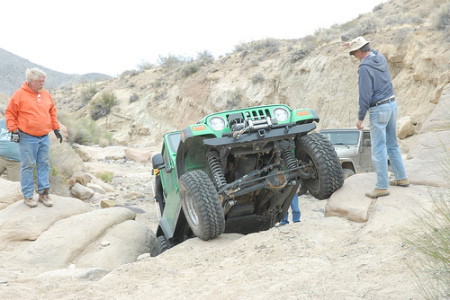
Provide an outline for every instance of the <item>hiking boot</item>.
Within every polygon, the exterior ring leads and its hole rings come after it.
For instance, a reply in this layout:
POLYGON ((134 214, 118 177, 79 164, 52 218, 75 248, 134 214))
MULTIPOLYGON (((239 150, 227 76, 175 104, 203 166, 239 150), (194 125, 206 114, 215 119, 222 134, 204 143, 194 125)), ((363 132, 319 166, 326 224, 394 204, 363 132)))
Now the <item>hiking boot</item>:
POLYGON ((39 202, 43 203, 45 205, 43 206, 49 207, 53 206, 53 203, 49 197, 48 190, 49 189, 44 189, 44 191, 40 194, 39 195, 39 202))
POLYGON ((34 208, 38 206, 38 203, 32 198, 24 198, 24 203, 28 206, 32 208, 34 208))
POLYGON ((390 194, 388 189, 381 189, 375 188, 373 191, 365 193, 366 196, 370 198, 375 199, 382 196, 388 196, 390 194))
POLYGON ((389 183, 391 186, 395 186, 408 187, 409 185, 409 181, 406 177, 405 179, 399 180, 390 180, 389 183))

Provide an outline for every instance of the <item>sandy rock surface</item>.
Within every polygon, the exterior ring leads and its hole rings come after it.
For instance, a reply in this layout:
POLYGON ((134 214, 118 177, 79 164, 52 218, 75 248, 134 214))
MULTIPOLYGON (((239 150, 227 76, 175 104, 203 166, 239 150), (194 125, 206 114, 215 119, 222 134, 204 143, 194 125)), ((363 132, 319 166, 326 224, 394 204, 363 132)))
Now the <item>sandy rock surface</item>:
MULTIPOLYGON (((415 288, 413 276, 406 263, 414 263, 413 251, 401 240, 402 232, 414 225, 414 214, 432 206, 432 199, 427 188, 418 184, 407 188, 393 187, 390 196, 371 201, 367 206, 368 222, 353 222, 348 216, 336 217, 325 217, 329 200, 320 201, 307 194, 300 197, 301 223, 272 228, 268 231, 246 235, 225 234, 214 240, 207 242, 195 238, 187 241, 155 257, 145 256, 140 260, 115 267, 111 272, 105 265, 94 268, 84 268, 84 261, 102 260, 102 256, 85 256, 76 263, 57 268, 26 263, 18 264, 1 258, 14 256, 25 251, 17 252, 13 245, 1 252, 0 298, 7 299, 230 299, 420 299, 420 295, 415 288)), ((112 184, 116 186, 116 201, 121 201, 126 206, 138 208, 145 212, 136 214, 136 222, 155 231, 158 218, 150 184, 150 165, 125 161, 104 162, 100 159, 88 163, 91 170, 109 169, 115 173, 112 184)), ((354 182, 346 181, 342 190, 349 190, 354 200, 363 202, 365 188, 373 184, 373 174, 361 174, 350 178, 354 182)), ((132 225, 126 222, 122 225, 133 232, 138 224, 132 225)), ((342 197, 335 196, 335 202, 341 202, 349 194, 343 193, 342 197)), ((118 256, 128 250, 119 248, 118 256)), ((104 242, 113 241, 113 237, 107 237, 104 242)), ((21 242, 25 244, 29 248, 32 242, 21 242)))

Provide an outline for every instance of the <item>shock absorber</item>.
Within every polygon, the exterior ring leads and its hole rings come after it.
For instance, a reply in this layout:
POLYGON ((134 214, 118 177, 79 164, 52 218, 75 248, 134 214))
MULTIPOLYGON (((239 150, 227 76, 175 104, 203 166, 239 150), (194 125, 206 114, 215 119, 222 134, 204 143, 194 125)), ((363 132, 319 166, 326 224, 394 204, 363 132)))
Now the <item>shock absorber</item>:
POLYGON ((207 155, 208 162, 211 170, 212 176, 216 185, 218 190, 222 187, 227 184, 225 177, 224 172, 220 164, 218 156, 218 153, 214 151, 210 151, 207 155))
POLYGON ((292 151, 288 150, 283 150, 282 153, 282 157, 284 160, 288 169, 292 169, 297 167, 297 162, 292 153, 292 151))

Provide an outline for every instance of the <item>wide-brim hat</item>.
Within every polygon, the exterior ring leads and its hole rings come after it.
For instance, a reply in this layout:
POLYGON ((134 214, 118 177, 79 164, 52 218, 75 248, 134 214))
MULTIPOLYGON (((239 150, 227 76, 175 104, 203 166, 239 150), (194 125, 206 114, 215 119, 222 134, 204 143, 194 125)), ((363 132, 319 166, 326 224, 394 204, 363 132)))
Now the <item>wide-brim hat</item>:
POLYGON ((350 54, 351 56, 352 52, 357 50, 361 48, 370 42, 368 41, 366 41, 364 37, 360 36, 350 41, 349 45, 350 49, 350 54))

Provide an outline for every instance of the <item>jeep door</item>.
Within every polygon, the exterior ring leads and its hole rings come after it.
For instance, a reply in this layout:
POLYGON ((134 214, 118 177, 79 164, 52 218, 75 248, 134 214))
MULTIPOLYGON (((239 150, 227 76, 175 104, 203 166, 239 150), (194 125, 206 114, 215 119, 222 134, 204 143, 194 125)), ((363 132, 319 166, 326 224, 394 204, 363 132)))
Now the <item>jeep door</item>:
POLYGON ((359 164, 360 170, 356 171, 359 172, 373 172, 374 170, 371 154, 371 146, 370 142, 371 140, 370 135, 370 131, 362 130, 361 132, 360 130, 359 157, 359 164))
POLYGON ((178 181, 176 167, 176 153, 179 143, 181 135, 181 131, 164 135, 164 141, 163 145, 162 154, 165 165, 165 167, 160 171, 163 190, 165 201, 165 206, 164 211, 162 217, 167 219, 168 223, 173 226, 175 217, 179 208, 179 203, 180 201, 178 193, 178 181))

